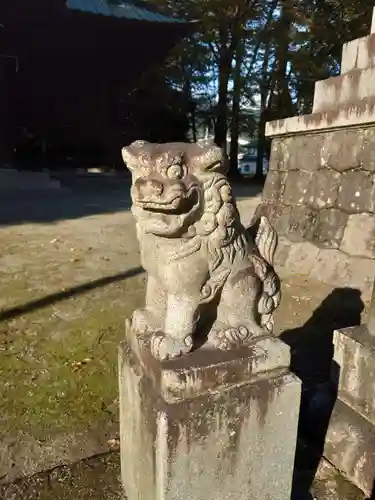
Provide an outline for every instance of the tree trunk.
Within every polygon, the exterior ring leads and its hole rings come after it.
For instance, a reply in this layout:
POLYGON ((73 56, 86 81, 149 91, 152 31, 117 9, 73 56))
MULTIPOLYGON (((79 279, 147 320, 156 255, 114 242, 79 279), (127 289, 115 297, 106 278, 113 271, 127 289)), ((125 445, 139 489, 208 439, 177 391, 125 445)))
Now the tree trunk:
POLYGON ((192 106, 191 113, 191 125, 193 140, 193 142, 197 142, 197 132, 196 117, 195 106, 192 106))
POLYGON ((215 128, 215 143, 226 152, 226 147, 228 111, 227 100, 228 102, 228 84, 231 72, 231 67, 233 55, 233 51, 228 42, 228 34, 227 30, 222 27, 220 29, 220 45, 218 65, 219 73, 218 98, 215 128))
POLYGON ((265 50, 262 68, 262 77, 260 87, 261 102, 260 103, 260 117, 258 127, 258 139, 257 152, 256 175, 255 174, 256 179, 261 180, 264 178, 263 171, 263 164, 265 149, 266 140, 265 135, 265 130, 267 110, 267 99, 269 99, 270 81, 268 74, 269 59, 271 46, 271 41, 269 41, 265 49, 265 50))
POLYGON ((293 17, 293 7, 290 3, 290 0, 282 0, 280 18, 277 25, 276 36, 278 41, 275 54, 276 66, 273 77, 276 91, 273 95, 273 98, 270 107, 275 110, 277 118, 284 118, 292 114, 291 103, 292 103, 288 85, 287 68, 289 57, 290 31, 292 25, 293 17))
POLYGON ((229 174, 232 176, 239 176, 238 165, 238 146, 240 122, 240 111, 241 89, 241 66, 243 61, 244 49, 243 44, 239 42, 236 52, 236 62, 233 81, 233 96, 232 109, 231 130, 230 155, 230 167, 229 174))
MULTIPOLYGON (((271 78, 268 74, 269 60, 272 41, 269 36, 269 28, 273 20, 274 13, 280 0, 274 0, 268 12, 267 19, 263 35, 263 40, 266 39, 266 43, 262 67, 262 75, 260 85, 260 94, 261 98, 260 105, 260 115, 258 127, 258 137, 256 169, 255 179, 262 180, 264 179, 263 168, 263 164, 267 143, 265 136, 265 127, 267 119, 267 101, 269 101, 271 86, 271 78)), ((259 51, 259 45, 256 50, 259 51)))
POLYGON ((190 125, 193 138, 193 142, 197 142, 197 137, 196 114, 196 105, 193 98, 192 93, 192 88, 191 81, 185 73, 185 82, 183 88, 185 103, 186 107, 187 108, 190 116, 190 125))

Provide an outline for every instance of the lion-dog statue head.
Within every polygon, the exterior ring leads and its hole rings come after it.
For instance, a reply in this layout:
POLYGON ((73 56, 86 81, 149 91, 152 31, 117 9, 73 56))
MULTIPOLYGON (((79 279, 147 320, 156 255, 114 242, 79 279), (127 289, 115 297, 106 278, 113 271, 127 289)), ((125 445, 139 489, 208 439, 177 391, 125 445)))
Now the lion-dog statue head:
POLYGON ((231 188, 225 176, 227 169, 227 160, 220 147, 209 144, 190 144, 182 143, 154 144, 143 141, 137 141, 122 150, 123 159, 132 174, 132 211, 144 232, 167 238, 191 237, 211 234, 217 229, 219 233, 217 237, 227 238, 227 228, 236 218, 237 212, 232 201, 231 188))

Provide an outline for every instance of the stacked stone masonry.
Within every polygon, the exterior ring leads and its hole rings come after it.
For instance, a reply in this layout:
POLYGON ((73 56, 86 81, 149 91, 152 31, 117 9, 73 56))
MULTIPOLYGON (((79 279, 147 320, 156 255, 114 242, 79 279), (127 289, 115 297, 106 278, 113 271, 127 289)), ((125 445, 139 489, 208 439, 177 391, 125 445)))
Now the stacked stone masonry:
POLYGON ((270 167, 263 193, 263 201, 257 212, 267 215, 281 237, 282 243, 277 258, 278 264, 295 267, 288 270, 314 275, 315 264, 320 261, 318 277, 342 286, 366 284, 362 288, 370 290, 375 271, 375 127, 343 129, 312 134, 279 137, 273 139, 270 167), (323 273, 326 266, 328 273, 323 273))

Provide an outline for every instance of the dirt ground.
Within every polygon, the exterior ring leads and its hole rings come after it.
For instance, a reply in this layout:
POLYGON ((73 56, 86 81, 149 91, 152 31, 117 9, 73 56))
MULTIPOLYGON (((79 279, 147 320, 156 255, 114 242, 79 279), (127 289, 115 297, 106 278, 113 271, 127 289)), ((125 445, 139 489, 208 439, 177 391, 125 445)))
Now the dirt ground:
MULTIPOLYGON (((124 320, 143 302, 145 278, 140 262, 134 225, 129 209, 128 185, 123 188, 102 193, 61 190, 56 193, 37 193, 0 199, 0 380, 0 483, 51 468, 60 463, 71 462, 109 450, 108 441, 117 437, 117 346, 122 337, 124 320)), ((340 327, 359 322, 363 308, 358 292, 350 289, 333 290, 330 286, 311 282, 301 275, 283 281, 284 296, 276 318, 277 331, 292 347, 292 365, 307 385, 311 379, 324 378, 330 358, 330 333, 333 327, 340 327)), ((259 189, 247 187, 238 190, 239 208, 244 221, 248 221, 259 200, 259 189)), ((109 494, 105 496, 73 496, 76 498, 120 498, 109 494)), ((7 499, 30 498, 7 495, 7 499)), ((53 497, 47 495, 38 497, 45 500, 53 497)), ((73 498, 63 495, 52 498, 73 498)))
MULTIPOLYGON (((1 500, 127 500, 121 488, 120 475, 120 462, 118 453, 113 452, 102 456, 93 457, 69 466, 59 467, 51 470, 0 488, 1 500)), ((341 476, 329 463, 322 461, 319 466, 310 492, 303 487, 304 480, 300 481, 294 489, 291 500, 368 500, 363 493, 341 476)), ((310 475, 310 471, 306 469, 303 473, 310 475)))

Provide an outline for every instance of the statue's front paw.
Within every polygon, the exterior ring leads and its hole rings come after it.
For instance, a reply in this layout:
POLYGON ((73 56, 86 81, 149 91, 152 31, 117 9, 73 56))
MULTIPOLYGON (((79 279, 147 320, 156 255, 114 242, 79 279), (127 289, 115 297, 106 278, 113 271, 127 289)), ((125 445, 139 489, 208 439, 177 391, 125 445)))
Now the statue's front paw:
POLYGON ((249 343, 253 337, 253 334, 244 326, 240 326, 236 328, 224 328, 218 330, 214 329, 210 332, 208 342, 213 346, 218 349, 223 350, 228 350, 238 348, 249 343))
POLYGON ((152 315, 148 310, 144 309, 134 310, 132 317, 132 328, 135 332, 143 334, 150 333, 154 332, 159 329, 159 326, 156 322, 152 315))
POLYGON ((152 336, 151 341, 151 352, 154 357, 159 360, 163 361, 176 358, 188 353, 189 353, 193 345, 193 340, 191 335, 189 335, 183 339, 178 339, 164 334, 159 331, 152 336))

